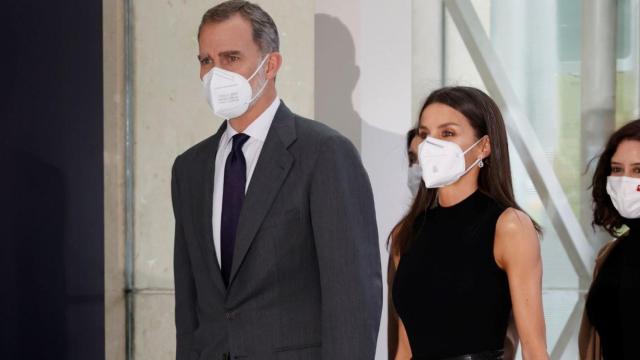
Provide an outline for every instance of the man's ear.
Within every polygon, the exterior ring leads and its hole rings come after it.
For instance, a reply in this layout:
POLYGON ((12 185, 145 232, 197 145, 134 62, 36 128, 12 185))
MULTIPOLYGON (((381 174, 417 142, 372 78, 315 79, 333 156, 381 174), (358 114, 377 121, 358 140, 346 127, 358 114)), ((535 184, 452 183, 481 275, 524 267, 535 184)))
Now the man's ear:
POLYGON ((274 52, 268 55, 269 59, 267 60, 266 67, 266 76, 267 80, 275 79, 276 76, 282 64, 282 57, 280 53, 278 52, 274 52))

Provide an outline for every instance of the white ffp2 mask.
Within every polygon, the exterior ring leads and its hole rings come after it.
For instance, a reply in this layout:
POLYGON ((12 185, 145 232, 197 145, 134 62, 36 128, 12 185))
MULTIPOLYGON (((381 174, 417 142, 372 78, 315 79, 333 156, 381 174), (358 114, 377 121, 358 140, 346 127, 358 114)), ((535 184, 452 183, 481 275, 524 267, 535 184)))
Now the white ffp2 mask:
POLYGON ((465 159, 464 155, 479 143, 484 137, 480 139, 464 151, 454 142, 442 140, 431 137, 427 137, 419 146, 418 151, 418 157, 420 165, 422 169, 422 177, 427 188, 440 188, 454 183, 475 166, 482 162, 480 157, 466 169, 465 159))
POLYGON ((412 196, 415 197, 419 190, 421 184, 422 178, 422 172, 421 168, 419 164, 415 163, 410 166, 408 170, 407 179, 407 183, 408 187, 411 192, 412 196))
POLYGON ((260 63, 252 75, 247 79, 243 76, 237 73, 216 67, 212 69, 203 77, 202 82, 207 100, 214 113, 218 116, 225 119, 231 119, 236 118, 244 114, 247 110, 249 106, 262 92, 266 86, 267 82, 266 79, 254 96, 253 91, 249 82, 259 71, 269 57, 268 54, 260 63))
POLYGON ((640 179, 622 176, 608 176, 606 190, 610 197, 614 206, 618 211, 622 217, 629 219, 635 219, 640 218, 640 179))

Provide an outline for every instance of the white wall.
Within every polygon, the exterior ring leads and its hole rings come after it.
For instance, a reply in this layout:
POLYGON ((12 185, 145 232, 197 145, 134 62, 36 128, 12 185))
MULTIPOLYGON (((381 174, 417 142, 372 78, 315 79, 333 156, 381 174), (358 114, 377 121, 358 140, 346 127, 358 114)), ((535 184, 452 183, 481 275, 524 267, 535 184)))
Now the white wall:
MULTIPOLYGON (((361 151, 362 159, 370 177, 374 193, 385 287, 383 294, 387 294, 386 277, 388 253, 386 249, 387 236, 410 204, 410 196, 406 184, 407 164, 405 134, 416 121, 416 109, 430 91, 441 85, 441 1, 433 0, 426 1, 340 0, 316 1, 316 120, 329 124, 349 137, 361 151), (331 63, 340 62, 339 66, 322 65, 326 62, 331 63)), ((387 301, 386 295, 378 342, 377 359, 387 359, 387 301)))

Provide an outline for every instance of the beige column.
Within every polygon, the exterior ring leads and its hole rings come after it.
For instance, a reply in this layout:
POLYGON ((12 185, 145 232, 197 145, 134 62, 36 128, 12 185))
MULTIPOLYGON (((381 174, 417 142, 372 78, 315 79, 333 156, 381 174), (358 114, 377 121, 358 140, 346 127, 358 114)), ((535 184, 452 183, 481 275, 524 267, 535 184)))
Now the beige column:
POLYGON ((412 7, 412 106, 410 126, 417 125, 421 107, 430 92, 443 86, 444 77, 443 70, 444 29, 443 6, 441 1, 432 1, 412 0, 412 7))
POLYGON ((617 65, 616 46, 617 16, 617 3, 613 1, 601 1, 592 0, 582 2, 582 43, 581 82, 580 167, 582 175, 580 179, 580 219, 584 230, 595 249, 599 249, 603 245, 610 240, 610 235, 599 229, 593 229, 591 223, 593 216, 592 208, 593 200, 590 189, 595 169, 595 161, 586 171, 582 171, 591 161, 600 154, 606 145, 609 137, 615 130, 617 65))
POLYGON ((103 0, 103 77, 104 129, 103 137, 104 149, 104 221, 105 307, 105 346, 106 360, 124 360, 126 340, 125 333, 125 323, 126 319, 124 294, 125 284, 124 280, 125 206, 125 80, 125 51, 124 0, 103 0))
MULTIPOLYGON (((173 219, 170 195, 170 174, 173 161, 178 154, 214 133, 221 123, 207 107, 200 84, 196 33, 202 14, 219 1, 133 0, 128 15, 130 19, 128 38, 131 42, 130 91, 133 148, 132 165, 133 187, 133 222, 125 230, 124 117, 124 15, 123 0, 104 0, 105 36, 105 232, 107 347, 107 359, 123 359, 125 351, 124 270, 124 239, 126 230, 133 231, 133 346, 135 359, 173 359, 175 350, 174 307, 172 256, 173 252, 173 219)), ((314 0, 284 2, 275 0, 255 1, 272 15, 279 29, 284 63, 277 82, 279 95, 293 111, 310 118, 314 112, 314 0)))

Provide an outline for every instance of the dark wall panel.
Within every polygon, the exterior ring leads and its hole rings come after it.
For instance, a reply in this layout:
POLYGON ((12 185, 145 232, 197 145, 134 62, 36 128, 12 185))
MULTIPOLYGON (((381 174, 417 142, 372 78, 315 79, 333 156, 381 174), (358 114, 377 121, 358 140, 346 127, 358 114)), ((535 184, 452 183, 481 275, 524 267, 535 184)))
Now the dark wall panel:
POLYGON ((102 34, 102 2, 97 0, 67 1, 40 1, 3 2, 0 23, 2 33, 1 58, 3 75, 0 90, 0 261, 0 359, 104 359, 103 167, 102 34))

